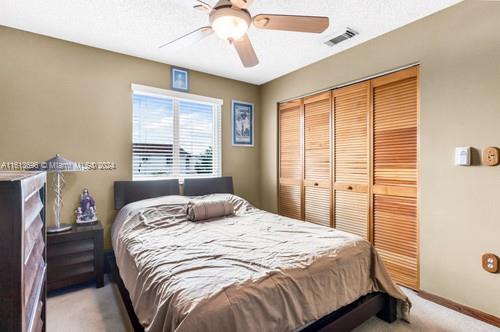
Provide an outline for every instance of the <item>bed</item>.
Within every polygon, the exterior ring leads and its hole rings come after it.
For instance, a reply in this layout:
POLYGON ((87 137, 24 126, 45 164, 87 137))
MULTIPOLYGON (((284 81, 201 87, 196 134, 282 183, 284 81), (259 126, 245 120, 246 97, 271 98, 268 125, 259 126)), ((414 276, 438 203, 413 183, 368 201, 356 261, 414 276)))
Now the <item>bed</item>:
POLYGON ((185 180, 184 195, 180 195, 178 180, 132 182, 122 181, 115 183, 115 208, 119 211, 112 228, 112 241, 115 259, 111 262, 112 274, 136 331, 349 331, 374 315, 391 323, 399 317, 407 319, 411 303, 392 281, 373 247, 360 237, 325 227, 272 214, 258 209, 233 193, 232 178, 218 178, 185 180), (234 207, 234 215, 200 222, 187 221, 185 208, 195 195, 197 200, 228 200, 234 207))

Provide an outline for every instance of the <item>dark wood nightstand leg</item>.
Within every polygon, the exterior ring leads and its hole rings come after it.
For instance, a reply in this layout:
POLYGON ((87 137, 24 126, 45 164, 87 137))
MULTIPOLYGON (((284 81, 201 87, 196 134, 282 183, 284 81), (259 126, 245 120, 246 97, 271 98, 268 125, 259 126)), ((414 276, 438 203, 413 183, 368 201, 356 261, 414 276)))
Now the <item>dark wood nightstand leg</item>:
POLYGON ((96 283, 96 288, 100 288, 104 286, 104 266, 103 239, 103 232, 101 231, 96 234, 95 238, 95 242, 94 246, 95 250, 95 263, 96 283))

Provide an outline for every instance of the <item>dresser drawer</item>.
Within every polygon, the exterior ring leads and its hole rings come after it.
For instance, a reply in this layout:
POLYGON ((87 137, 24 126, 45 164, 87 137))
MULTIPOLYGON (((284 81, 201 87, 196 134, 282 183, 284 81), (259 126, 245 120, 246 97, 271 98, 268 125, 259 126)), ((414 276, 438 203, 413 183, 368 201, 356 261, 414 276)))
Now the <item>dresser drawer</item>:
POLYGON ((43 209, 43 205, 39 191, 31 195, 25 203, 24 208, 24 220, 25 230, 28 230, 31 226, 31 224, 37 219, 35 218, 40 218, 40 213, 43 209))
POLYGON ((39 288, 43 284, 42 280, 45 279, 45 268, 46 264, 43 258, 44 246, 43 238, 40 235, 40 239, 36 243, 29 258, 24 267, 24 303, 27 308, 31 308, 37 299, 39 288))
POLYGON ((22 187, 23 199, 26 201, 33 195, 37 192, 45 185, 46 181, 46 174, 44 173, 40 173, 36 175, 25 179, 21 182, 22 187))
POLYGON ((27 331, 35 331, 36 326, 40 325, 38 321, 41 320, 43 307, 44 290, 45 280, 46 266, 44 263, 40 265, 39 274, 35 279, 33 285, 29 288, 25 288, 25 294, 29 294, 28 299, 25 305, 26 321, 26 326, 32 329, 27 331))
POLYGON ((33 308, 33 311, 31 316, 28 321, 27 325, 28 327, 27 331, 34 332, 39 332, 43 331, 43 319, 42 317, 43 303, 42 301, 38 301, 37 306, 33 308))
POLYGON ((24 253, 24 262, 27 263, 34 250, 35 246, 38 242, 44 242, 43 233, 42 234, 43 225, 43 221, 39 215, 37 215, 32 223, 31 223, 29 228, 25 230, 24 253))

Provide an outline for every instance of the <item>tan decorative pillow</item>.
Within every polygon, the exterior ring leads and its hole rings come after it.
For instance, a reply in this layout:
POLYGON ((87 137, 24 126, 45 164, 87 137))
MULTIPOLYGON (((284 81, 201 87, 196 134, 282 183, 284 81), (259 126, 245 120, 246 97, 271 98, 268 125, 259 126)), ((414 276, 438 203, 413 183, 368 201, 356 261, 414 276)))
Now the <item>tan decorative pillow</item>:
POLYGON ((186 213, 190 221, 200 221, 220 217, 228 216, 234 214, 234 209, 232 203, 226 200, 198 200, 194 201, 191 201, 187 204, 186 213))

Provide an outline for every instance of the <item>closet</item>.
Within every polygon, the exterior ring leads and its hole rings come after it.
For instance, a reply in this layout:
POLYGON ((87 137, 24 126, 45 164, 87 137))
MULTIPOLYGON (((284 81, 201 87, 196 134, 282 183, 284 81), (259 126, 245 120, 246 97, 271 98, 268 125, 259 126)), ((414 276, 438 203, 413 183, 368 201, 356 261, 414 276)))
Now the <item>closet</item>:
POLYGON ((330 109, 331 105, 330 92, 326 92, 321 94, 310 97, 304 98, 304 178, 303 182, 304 190, 304 220, 326 226, 331 226, 331 205, 330 190, 331 186, 330 175, 330 158, 331 154, 330 145, 330 125, 331 113, 330 109))
POLYGON ((418 289, 417 195, 417 178, 418 96, 418 77, 417 66, 412 68, 372 80, 373 116, 373 175, 372 179, 373 205, 373 243, 383 259, 394 280, 414 289, 418 289))
POLYGON ((369 166, 370 136, 369 116, 370 112, 370 82, 363 82, 342 88, 333 91, 333 103, 334 133, 333 137, 335 166, 334 171, 334 226, 338 229, 361 236, 368 240, 369 237, 369 204, 370 200, 369 193, 370 170, 369 166))
POLYGON ((303 140, 303 104, 301 100, 297 100, 290 102, 280 104, 279 109, 279 190, 279 214, 292 218, 299 219, 303 219, 303 140))
POLYGON ((418 211, 417 207, 418 173, 418 65, 406 69, 322 93, 279 104, 279 213, 286 216, 332 227, 361 236, 371 241, 377 249, 395 281, 413 289, 418 289, 418 211))

